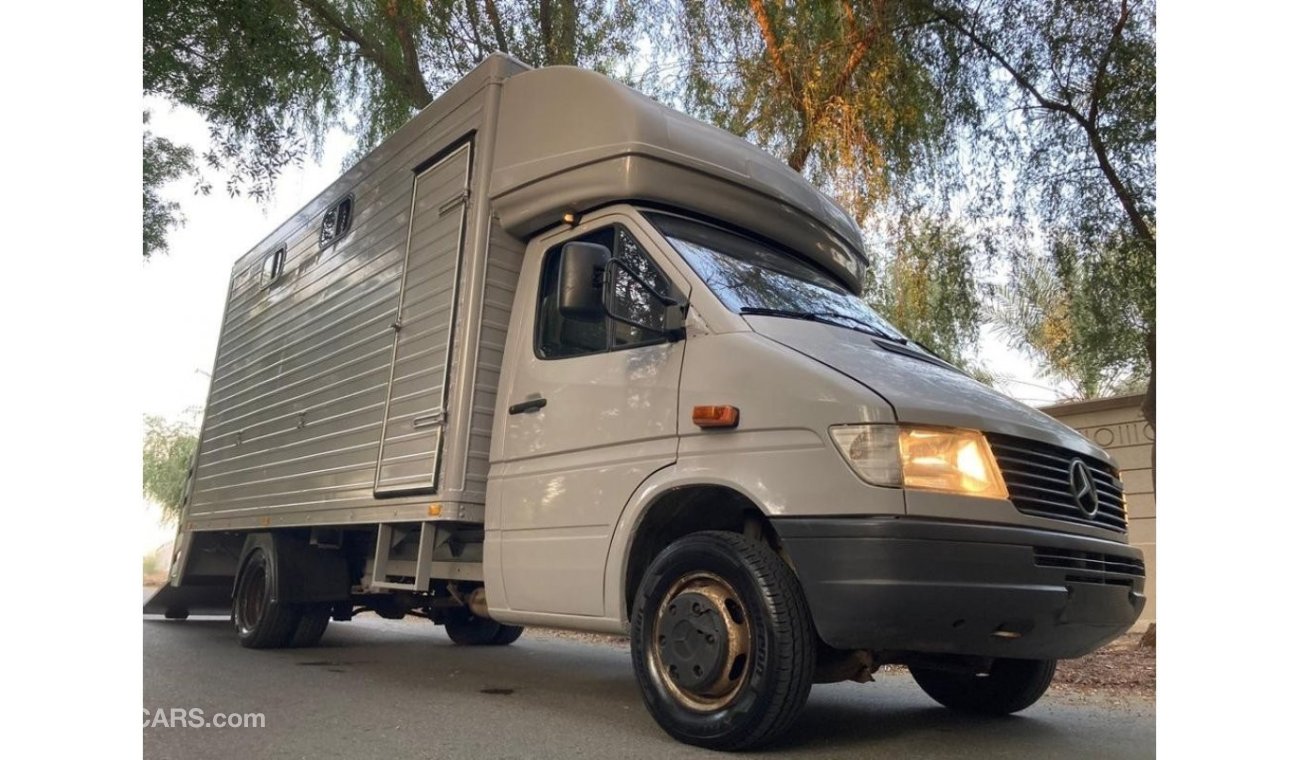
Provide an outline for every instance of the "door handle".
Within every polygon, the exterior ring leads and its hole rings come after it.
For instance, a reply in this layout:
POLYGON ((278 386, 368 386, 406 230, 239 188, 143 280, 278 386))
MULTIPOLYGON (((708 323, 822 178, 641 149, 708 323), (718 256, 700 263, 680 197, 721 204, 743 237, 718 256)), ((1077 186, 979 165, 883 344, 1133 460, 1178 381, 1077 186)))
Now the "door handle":
POLYGON ((541 409, 547 405, 547 399, 539 397, 528 399, 522 402, 511 405, 508 410, 509 414, 513 415, 523 413, 530 413, 541 409))

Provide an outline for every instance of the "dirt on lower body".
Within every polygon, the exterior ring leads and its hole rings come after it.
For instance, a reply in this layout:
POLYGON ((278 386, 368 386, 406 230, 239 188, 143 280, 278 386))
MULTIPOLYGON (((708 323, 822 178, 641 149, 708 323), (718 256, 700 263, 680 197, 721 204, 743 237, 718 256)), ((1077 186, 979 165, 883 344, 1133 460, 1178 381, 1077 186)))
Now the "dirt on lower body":
POLYGON ((1156 648, 1139 646, 1141 634, 1128 634, 1094 653, 1081 658, 1059 661, 1052 688, 1090 694, 1154 697, 1156 693, 1156 648))

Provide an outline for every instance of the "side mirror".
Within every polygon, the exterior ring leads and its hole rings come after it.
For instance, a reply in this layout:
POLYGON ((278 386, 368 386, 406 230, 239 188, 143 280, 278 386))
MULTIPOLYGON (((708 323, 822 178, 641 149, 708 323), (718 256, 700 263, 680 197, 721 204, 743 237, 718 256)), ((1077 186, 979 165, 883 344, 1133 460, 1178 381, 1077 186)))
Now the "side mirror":
POLYGON ((559 279, 559 312, 564 318, 587 322, 603 321, 606 314, 603 303, 604 275, 611 256, 609 249, 601 244, 583 242, 569 242, 564 245, 561 251, 559 279))

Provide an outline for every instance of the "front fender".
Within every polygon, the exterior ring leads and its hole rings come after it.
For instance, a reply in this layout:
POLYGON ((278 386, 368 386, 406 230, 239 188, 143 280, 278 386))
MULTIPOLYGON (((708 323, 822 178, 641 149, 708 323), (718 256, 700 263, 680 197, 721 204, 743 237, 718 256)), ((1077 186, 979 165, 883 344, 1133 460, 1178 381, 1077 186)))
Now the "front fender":
POLYGON ((857 477, 825 438, 810 430, 787 429, 696 434, 682 438, 677 462, 650 475, 630 497, 615 525, 607 558, 604 582, 605 616, 619 620, 627 628, 626 580, 629 551, 645 516, 663 495, 683 487, 722 486, 743 495, 767 517, 810 516, 833 514, 905 514, 902 490, 870 486, 857 477))

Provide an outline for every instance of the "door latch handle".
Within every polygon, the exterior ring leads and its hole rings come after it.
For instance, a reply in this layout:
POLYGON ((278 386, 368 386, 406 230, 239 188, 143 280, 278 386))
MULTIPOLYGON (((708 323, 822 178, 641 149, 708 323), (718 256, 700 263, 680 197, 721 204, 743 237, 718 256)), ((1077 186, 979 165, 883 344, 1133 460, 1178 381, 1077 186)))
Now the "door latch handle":
POLYGON ((508 410, 509 414, 513 415, 523 413, 530 413, 541 409, 547 405, 547 399, 539 397, 525 400, 525 401, 511 405, 508 410))

